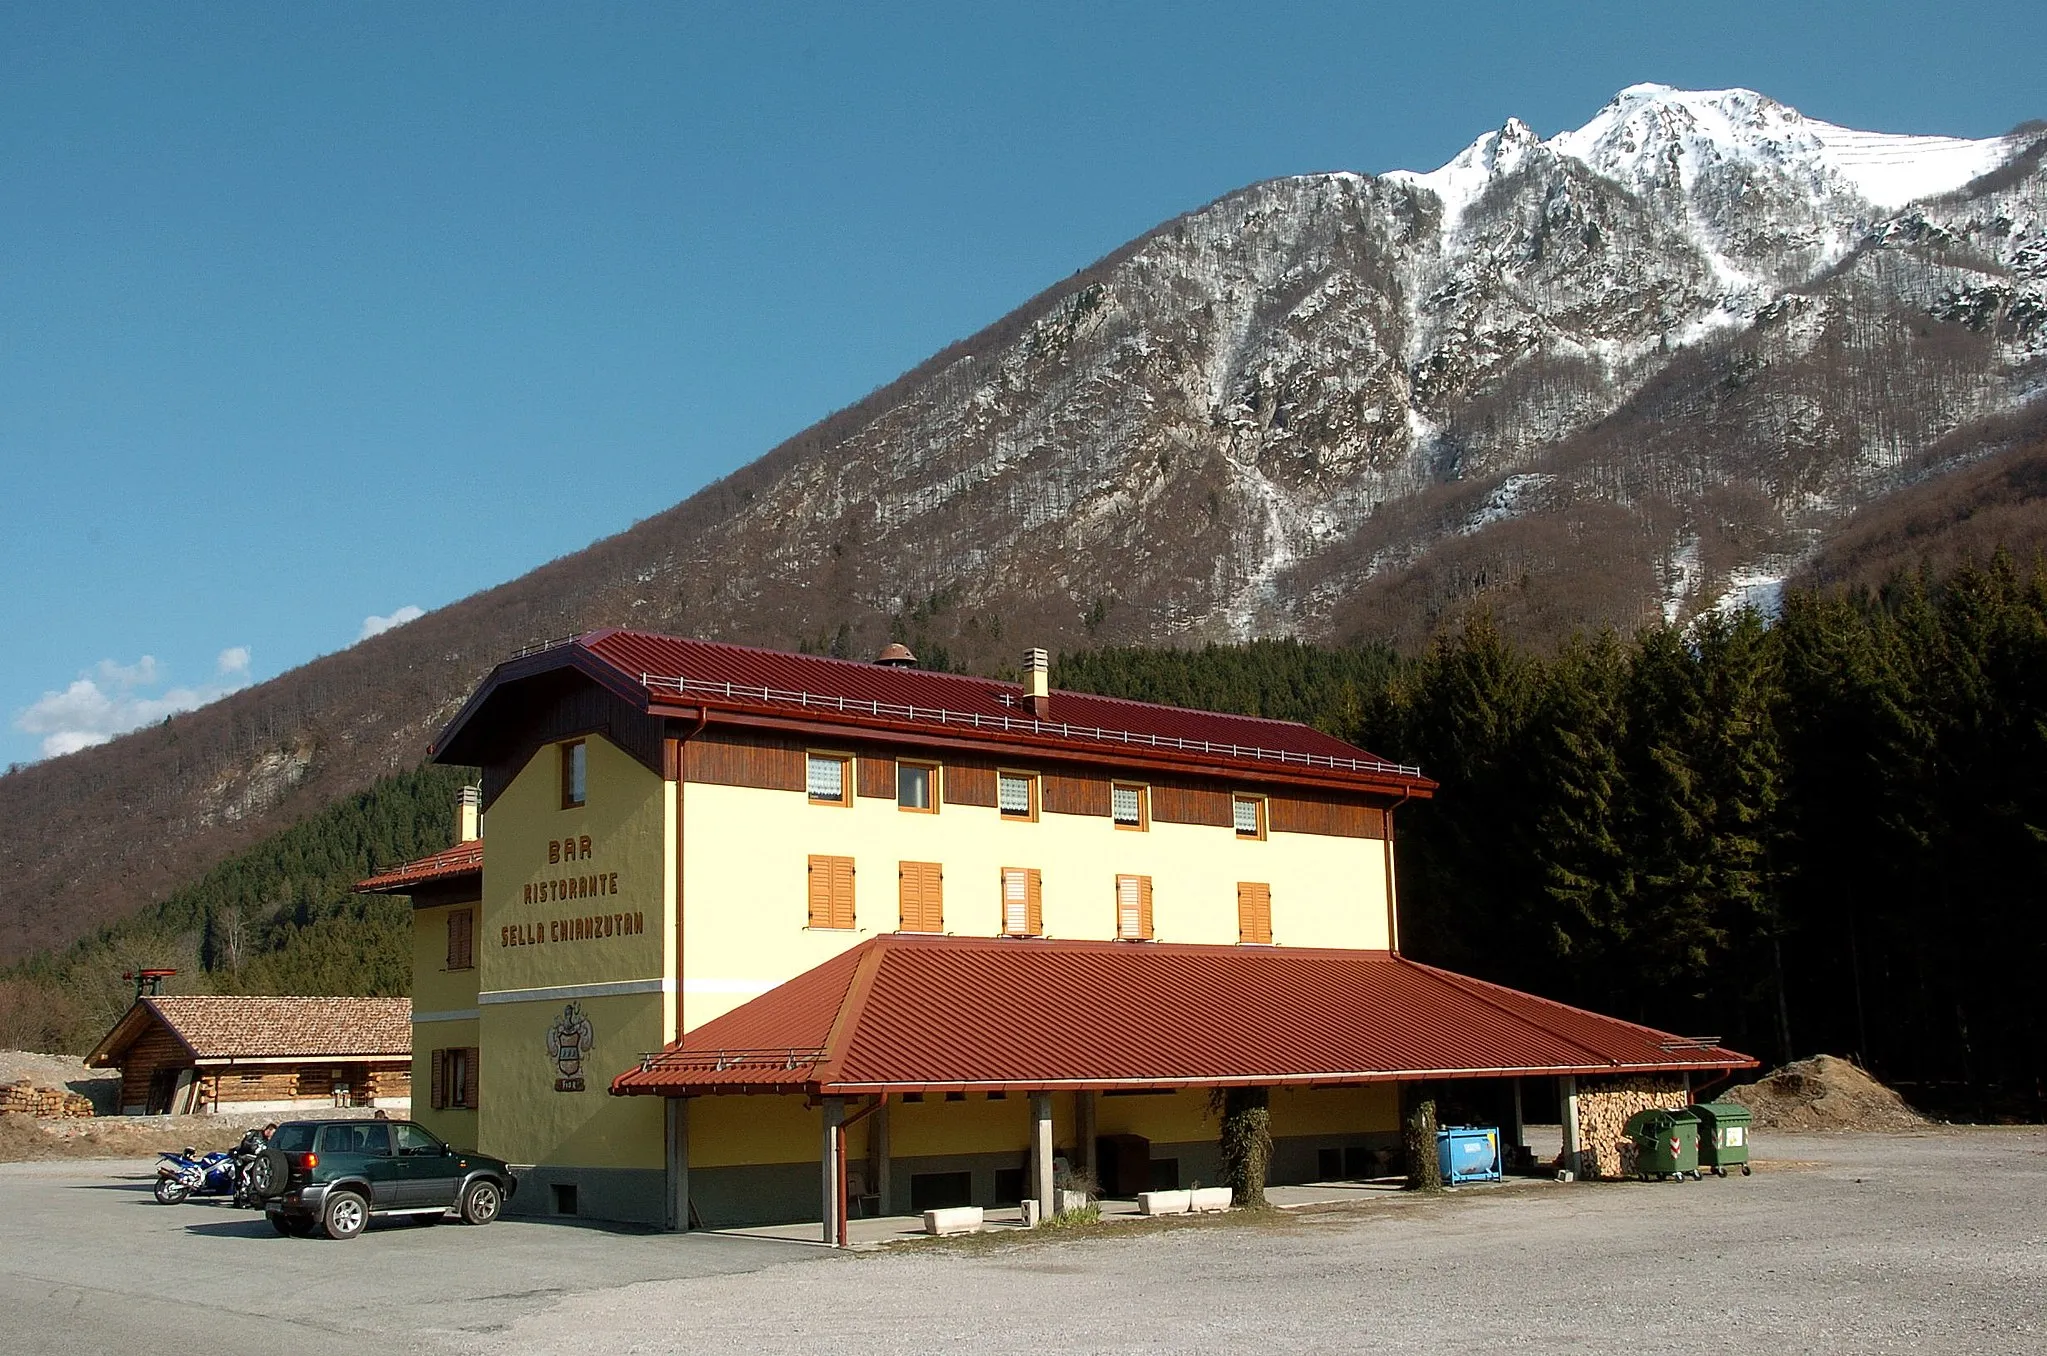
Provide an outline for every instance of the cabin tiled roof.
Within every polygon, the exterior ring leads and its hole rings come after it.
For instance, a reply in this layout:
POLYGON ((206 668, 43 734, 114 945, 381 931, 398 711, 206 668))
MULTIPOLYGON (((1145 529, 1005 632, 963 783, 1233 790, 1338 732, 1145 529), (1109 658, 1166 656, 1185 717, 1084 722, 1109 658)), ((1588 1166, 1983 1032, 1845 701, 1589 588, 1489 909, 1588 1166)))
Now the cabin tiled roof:
POLYGON ((391 868, 358 882, 353 888, 357 893, 402 893, 421 885, 474 875, 480 878, 483 864, 483 845, 480 839, 458 844, 435 854, 391 868))
POLYGON ((1712 1043, 1638 1026, 1377 951, 889 935, 877 937, 698 1028, 615 1079, 613 1093, 662 1095, 778 1091, 841 1095, 880 1092, 1359 1083, 1427 1078, 1654 1072, 1754 1067, 1756 1060, 1712 1043))
POLYGON ((161 1023, 198 1061, 288 1058, 345 1059, 409 1057, 411 1047, 411 1003, 409 998, 318 996, 166 995, 140 998, 87 1060, 96 1067, 114 1063, 132 1042, 153 1023, 161 1023))
POLYGON ((1028 748, 1108 762, 1137 762, 1293 778, 1427 796, 1435 787, 1416 767, 1397 764, 1300 723, 1203 711, 1055 689, 1044 718, 1033 717, 1023 685, 991 679, 805 655, 611 628, 595 631, 510 659, 496 668, 434 744, 443 761, 480 760, 482 751, 468 727, 501 687, 549 672, 574 669, 644 711, 681 718, 730 719, 748 715, 909 741, 932 740, 1018 750, 1028 748))

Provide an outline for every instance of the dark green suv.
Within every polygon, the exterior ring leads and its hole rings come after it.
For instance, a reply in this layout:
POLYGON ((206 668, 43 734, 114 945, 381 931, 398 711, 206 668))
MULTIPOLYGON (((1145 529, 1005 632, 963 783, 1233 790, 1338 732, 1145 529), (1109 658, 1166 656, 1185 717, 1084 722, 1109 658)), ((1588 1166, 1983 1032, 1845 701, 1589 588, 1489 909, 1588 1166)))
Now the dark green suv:
POLYGON ((284 1122, 249 1168, 249 1193, 262 1202, 268 1218, 280 1234, 306 1237, 322 1231, 332 1239, 349 1239, 361 1233, 371 1217, 410 1216, 432 1220, 454 1209, 466 1223, 485 1224, 495 1220, 516 1188, 516 1180, 502 1160, 455 1150, 410 1121, 350 1120, 284 1122))

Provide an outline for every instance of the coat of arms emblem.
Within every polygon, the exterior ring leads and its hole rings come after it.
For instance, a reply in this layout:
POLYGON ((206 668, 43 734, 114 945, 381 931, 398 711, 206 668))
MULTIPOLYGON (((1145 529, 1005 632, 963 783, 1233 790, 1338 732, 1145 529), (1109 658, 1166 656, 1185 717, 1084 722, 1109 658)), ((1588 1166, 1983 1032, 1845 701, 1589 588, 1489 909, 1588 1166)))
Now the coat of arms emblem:
POLYGON ((547 1051, 560 1074, 554 1085, 556 1092, 580 1092, 586 1086, 580 1072, 594 1045, 592 1025, 579 1004, 571 1001, 547 1032, 547 1051))

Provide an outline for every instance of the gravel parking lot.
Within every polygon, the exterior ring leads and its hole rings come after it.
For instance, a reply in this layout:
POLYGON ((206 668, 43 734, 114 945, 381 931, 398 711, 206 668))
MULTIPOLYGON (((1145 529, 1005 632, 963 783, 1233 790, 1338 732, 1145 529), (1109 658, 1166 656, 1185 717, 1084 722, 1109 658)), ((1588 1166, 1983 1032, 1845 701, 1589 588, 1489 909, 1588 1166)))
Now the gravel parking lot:
POLYGON ((513 1221, 482 1228, 386 1224, 350 1244, 276 1238, 261 1219, 220 1205, 157 1206, 147 1196, 146 1164, 68 1163, 0 1165, 0 1350, 57 1354, 137 1349, 173 1342, 212 1352, 449 1351, 895 1353, 907 1347, 1074 1352, 1416 1351, 1841 1352, 2037 1353, 2047 1349, 2047 1130, 2024 1128, 1764 1139, 1756 1177, 1690 1184, 1520 1185, 1319 1211, 1275 1223, 1228 1222, 1137 1234, 1022 1238, 841 1256, 801 1244, 701 1235, 677 1237, 513 1221))

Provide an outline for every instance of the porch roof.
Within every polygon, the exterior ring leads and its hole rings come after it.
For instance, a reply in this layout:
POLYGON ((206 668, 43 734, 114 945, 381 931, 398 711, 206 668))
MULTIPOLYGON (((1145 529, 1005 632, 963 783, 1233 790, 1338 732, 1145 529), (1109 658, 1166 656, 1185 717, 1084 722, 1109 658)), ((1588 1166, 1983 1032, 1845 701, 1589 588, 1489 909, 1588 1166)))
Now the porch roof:
POLYGON ((1468 1077, 1732 1070, 1758 1063, 1707 1038, 1682 1037, 1585 1011, 1378 951, 893 935, 875 937, 655 1051, 612 1081, 618 1096, 789 1092, 827 1095, 928 1091, 1155 1088, 1348 1083, 1468 1077))

